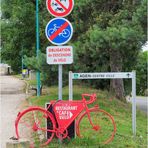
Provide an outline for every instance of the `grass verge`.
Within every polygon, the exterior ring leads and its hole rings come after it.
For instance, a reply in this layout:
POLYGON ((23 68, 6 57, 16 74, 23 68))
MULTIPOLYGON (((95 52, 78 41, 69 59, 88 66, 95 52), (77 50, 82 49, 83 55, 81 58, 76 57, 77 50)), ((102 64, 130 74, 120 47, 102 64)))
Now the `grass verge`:
MULTIPOLYGON (((83 140, 79 138, 77 138, 65 143, 59 143, 58 140, 54 139, 47 147, 60 148, 58 147, 69 148, 67 147, 73 148, 71 147, 77 148, 90 147, 95 148, 99 147, 108 148, 146 148, 147 146, 147 116, 143 113, 141 111, 137 110, 137 135, 134 139, 132 132, 132 108, 131 104, 125 103, 118 100, 114 98, 107 92, 89 88, 87 87, 74 85, 74 100, 80 100, 81 98, 81 94, 84 93, 96 93, 97 95, 97 100, 94 104, 98 104, 100 108, 108 112, 112 115, 113 115, 115 122, 116 122, 117 130, 115 137, 113 141, 107 145, 101 146, 103 145, 92 145, 91 137, 90 139, 85 139, 83 140)), ((48 95, 44 95, 40 97, 36 97, 34 96, 27 99, 32 103, 32 105, 44 107, 46 102, 47 103, 51 101, 49 100, 57 100, 58 96, 58 88, 56 87, 50 87, 49 90, 48 95)), ((68 100, 68 87, 64 87, 63 90, 63 98, 64 100, 68 100)), ((93 106, 92 104, 90 107, 93 106)))

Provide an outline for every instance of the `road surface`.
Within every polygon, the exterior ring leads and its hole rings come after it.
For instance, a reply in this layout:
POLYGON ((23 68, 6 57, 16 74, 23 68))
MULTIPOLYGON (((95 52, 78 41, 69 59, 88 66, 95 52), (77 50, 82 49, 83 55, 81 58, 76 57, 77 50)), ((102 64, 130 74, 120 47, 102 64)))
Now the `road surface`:
POLYGON ((0 148, 5 148, 6 146, 6 141, 8 141, 10 137, 15 136, 15 132, 14 125, 17 114, 20 110, 20 106, 22 105, 22 102, 25 102, 25 98, 27 97, 23 90, 25 86, 25 83, 22 81, 16 78, 11 76, 7 76, 1 75, 0 78, 0 94, 1 92, 0 101, 0 148))
MULTIPOLYGON (((140 96, 136 96, 136 104, 137 108, 141 110, 142 112, 147 113, 148 116, 148 98, 146 97, 141 96, 140 98, 140 96)), ((131 98, 126 100, 129 102, 132 102, 132 99, 131 98)))
POLYGON ((137 107, 138 108, 142 111, 148 114, 147 110, 148 106, 148 101, 147 97, 136 97, 136 101, 137 107))

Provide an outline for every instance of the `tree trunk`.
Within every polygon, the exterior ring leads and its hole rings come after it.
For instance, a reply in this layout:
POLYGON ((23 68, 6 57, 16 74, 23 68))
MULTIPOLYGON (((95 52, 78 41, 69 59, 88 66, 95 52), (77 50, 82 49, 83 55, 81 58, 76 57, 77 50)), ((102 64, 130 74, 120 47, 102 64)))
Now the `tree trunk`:
MULTIPOLYGON (((111 72, 121 72, 122 70, 122 59, 120 53, 120 52, 114 50, 110 50, 110 64, 111 72)), ((110 82, 110 90, 115 93, 116 97, 117 98, 121 100, 124 100, 124 88, 123 79, 112 79, 110 82)))

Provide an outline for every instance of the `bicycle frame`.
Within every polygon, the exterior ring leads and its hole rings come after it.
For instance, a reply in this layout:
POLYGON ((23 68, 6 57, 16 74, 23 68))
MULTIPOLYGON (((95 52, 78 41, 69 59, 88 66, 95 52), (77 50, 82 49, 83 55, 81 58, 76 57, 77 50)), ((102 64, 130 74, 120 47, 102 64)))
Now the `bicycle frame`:
MULTIPOLYGON (((68 126, 79 116, 82 111, 85 111, 87 113, 89 121, 93 128, 94 126, 91 120, 91 118, 89 113, 89 109, 87 105, 88 104, 90 104, 94 102, 96 98, 96 94, 92 95, 83 94, 82 99, 83 100, 77 101, 65 101, 61 100, 56 102, 57 101, 51 101, 52 108, 57 122, 58 124, 58 129, 57 127, 58 132, 62 134, 63 132, 67 130, 68 126), (85 96, 86 98, 86 96, 91 98, 90 99, 89 101, 86 101, 85 96)), ((48 109, 50 107, 49 105, 48 109)))
MULTIPOLYGON (((47 140, 46 142, 42 141, 43 142, 42 146, 44 146, 48 144, 52 139, 55 135, 60 139, 69 138, 68 134, 68 130, 67 130, 71 123, 77 118, 76 123, 76 130, 77 136, 81 138, 81 137, 85 136, 85 134, 84 130, 89 128, 90 133, 89 134, 93 137, 94 135, 99 136, 99 135, 103 136, 103 144, 106 144, 112 141, 115 135, 116 131, 116 125, 114 119, 110 114, 105 111, 100 109, 98 105, 93 106, 95 107, 90 108, 89 109, 88 104, 92 104, 96 99, 96 94, 82 94, 82 100, 74 101, 65 101, 61 100, 57 101, 51 101, 47 108, 48 109, 41 108, 43 107, 34 106, 30 107, 27 109, 19 113, 17 117, 15 122, 15 126, 16 138, 18 139, 23 136, 20 136, 20 132, 22 131, 22 127, 23 125, 25 129, 27 128, 33 132, 37 132, 40 131, 42 132, 42 136, 47 140), (43 125, 45 120, 51 125, 48 127, 43 125), (109 136, 103 135, 104 129, 109 133, 109 136), (88 100, 85 98, 87 97, 91 98, 88 100), (108 127, 107 130, 103 126, 108 127), (47 133, 49 133, 49 135, 47 138, 47 133), (98 115, 97 118, 94 116, 98 115), (102 119, 107 119, 103 121, 102 120, 102 119), (81 121, 83 120, 82 119, 86 119, 86 120, 81 121), (104 118, 100 118, 98 117, 103 117, 104 118), (87 122, 87 124, 82 124, 85 123, 87 122), (92 126, 87 126, 87 125, 91 125, 92 126), (84 125, 82 126, 79 125, 84 125)), ((87 136, 87 131, 86 133, 86 138, 87 136)), ((23 133, 26 135, 26 133, 22 132, 23 133)))

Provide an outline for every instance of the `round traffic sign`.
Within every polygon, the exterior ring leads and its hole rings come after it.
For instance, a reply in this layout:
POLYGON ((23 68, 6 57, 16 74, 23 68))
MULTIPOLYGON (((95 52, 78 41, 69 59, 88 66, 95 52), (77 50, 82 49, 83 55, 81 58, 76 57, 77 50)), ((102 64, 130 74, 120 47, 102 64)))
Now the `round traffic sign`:
POLYGON ((73 34, 73 28, 71 24, 67 19, 63 18, 55 18, 50 21, 49 22, 46 27, 45 31, 47 39, 53 44, 56 45, 62 45, 67 43, 71 38, 73 34))
POLYGON ((46 0, 46 3, 47 9, 50 13, 51 14, 56 17, 64 17, 68 15, 72 10, 74 5, 74 1, 72 0, 46 0))

